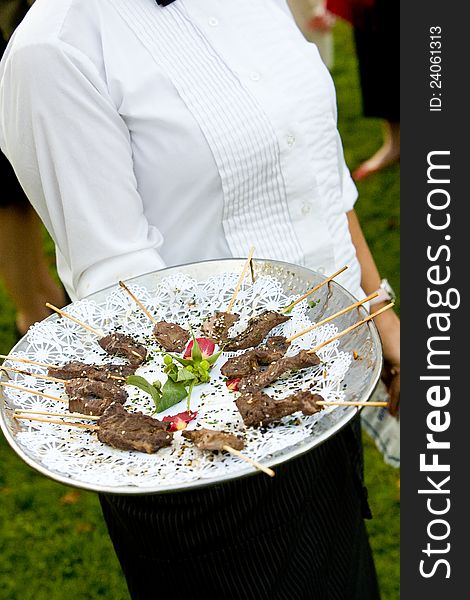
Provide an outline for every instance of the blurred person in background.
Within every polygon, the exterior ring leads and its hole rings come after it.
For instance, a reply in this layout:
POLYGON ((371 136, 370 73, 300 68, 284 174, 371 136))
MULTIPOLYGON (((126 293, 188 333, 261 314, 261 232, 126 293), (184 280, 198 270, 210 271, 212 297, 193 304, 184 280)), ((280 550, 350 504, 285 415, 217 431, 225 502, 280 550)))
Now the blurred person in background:
POLYGON ((333 37, 332 30, 335 23, 335 16, 326 9, 326 0, 288 0, 288 3, 297 24, 305 37, 308 41, 316 44, 318 48, 323 61, 329 70, 333 67, 334 54, 333 37))
MULTIPOLYGON (((2 184, 2 190, 0 194, 0 277, 13 301, 16 308, 16 325, 17 337, 23 336, 32 324, 45 318, 51 313, 45 305, 47 301, 63 307, 65 300, 63 288, 52 278, 43 245, 42 224, 36 212, 32 207, 22 189, 11 165, 5 156, 0 151, 0 169, 2 184)), ((0 0, 0 50, 2 55, 14 30, 23 18, 34 0, 0 0)))
POLYGON ((327 0, 327 9, 350 22, 353 27, 358 62, 364 117, 379 118, 384 121, 384 132, 382 145, 374 154, 353 171, 352 176, 357 182, 393 164, 400 161, 400 95, 399 49, 400 7, 399 0, 327 0))

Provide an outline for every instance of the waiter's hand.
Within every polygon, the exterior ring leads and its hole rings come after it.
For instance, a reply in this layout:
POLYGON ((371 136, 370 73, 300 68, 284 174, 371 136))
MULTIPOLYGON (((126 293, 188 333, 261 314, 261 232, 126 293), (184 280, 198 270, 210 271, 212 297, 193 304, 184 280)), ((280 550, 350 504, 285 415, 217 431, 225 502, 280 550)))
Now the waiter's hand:
MULTIPOLYGON (((382 379, 386 386, 390 397, 388 409, 391 415, 398 416, 400 399, 400 321, 393 309, 384 312, 374 319, 382 341, 384 360, 384 367, 382 373, 382 379)), ((382 306, 380 305, 374 305, 374 312, 382 306)))

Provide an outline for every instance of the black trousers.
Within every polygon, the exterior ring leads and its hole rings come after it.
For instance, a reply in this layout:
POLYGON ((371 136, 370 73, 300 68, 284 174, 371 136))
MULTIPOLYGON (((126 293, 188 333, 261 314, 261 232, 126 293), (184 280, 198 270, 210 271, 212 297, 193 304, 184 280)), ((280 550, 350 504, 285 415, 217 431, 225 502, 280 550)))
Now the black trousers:
POLYGON ((375 571, 363 518, 368 509, 360 476, 360 450, 357 445, 357 421, 315 450, 276 468, 274 479, 260 474, 218 486, 174 494, 132 497, 108 495, 100 496, 104 516, 116 551, 125 575, 133 600, 151 600, 170 595, 178 599, 198 595, 208 599, 245 600, 377 600, 379 595, 375 571))
POLYGON ((400 9, 399 0, 375 0, 374 7, 365 7, 355 4, 353 8, 353 22, 356 50, 358 61, 364 116, 380 118, 393 122, 399 122, 400 118, 400 9))

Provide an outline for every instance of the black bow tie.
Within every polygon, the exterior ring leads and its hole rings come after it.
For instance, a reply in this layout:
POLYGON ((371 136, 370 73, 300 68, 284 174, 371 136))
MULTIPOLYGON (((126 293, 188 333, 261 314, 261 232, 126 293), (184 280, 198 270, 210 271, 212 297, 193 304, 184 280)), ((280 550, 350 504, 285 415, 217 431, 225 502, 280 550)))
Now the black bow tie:
POLYGON ((158 4, 162 6, 166 6, 172 3, 175 0, 156 0, 158 4))

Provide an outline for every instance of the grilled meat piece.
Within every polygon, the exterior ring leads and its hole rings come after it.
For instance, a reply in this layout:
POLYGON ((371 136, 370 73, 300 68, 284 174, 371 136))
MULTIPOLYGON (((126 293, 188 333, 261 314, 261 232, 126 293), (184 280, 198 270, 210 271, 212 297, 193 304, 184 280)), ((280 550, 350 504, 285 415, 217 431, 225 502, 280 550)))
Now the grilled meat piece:
POLYGON ((206 337, 216 343, 220 344, 224 343, 229 339, 228 332, 235 322, 239 321, 240 315, 224 312, 217 312, 202 324, 202 331, 206 337))
POLYGON ((173 323, 169 323, 164 321, 156 322, 153 332, 156 339, 163 347, 166 350, 170 352, 183 352, 190 337, 190 333, 178 325, 173 323))
POLYGON ((98 340, 99 345, 107 352, 112 355, 123 356, 128 359, 131 366, 138 367, 145 359, 147 355, 147 350, 143 345, 139 344, 131 337, 127 335, 119 333, 113 333, 98 340))
POLYGON ((254 392, 263 389, 281 377, 285 373, 289 371, 302 369, 318 365, 320 361, 319 357, 315 354, 311 354, 304 350, 295 355, 282 358, 271 364, 263 371, 259 371, 241 379, 238 388, 240 392, 254 392))
POLYGON ((141 412, 129 413, 119 404, 114 403, 109 406, 99 420, 98 438, 100 442, 107 444, 115 448, 126 450, 135 450, 140 452, 155 453, 159 448, 171 445, 174 433, 167 431, 169 423, 160 421, 141 412))
POLYGON ((76 378, 84 378, 101 381, 108 381, 110 380, 119 385, 119 380, 113 379, 112 376, 121 377, 125 378, 131 375, 135 372, 135 368, 128 365, 118 365, 110 363, 99 365, 89 364, 76 361, 73 361, 59 367, 48 367, 48 374, 57 378, 66 380, 76 378))
POLYGON ((247 427, 264 427, 272 423, 278 422, 284 417, 300 411, 305 415, 312 415, 322 410, 322 406, 316 403, 324 398, 318 394, 313 394, 308 391, 300 391, 293 394, 284 399, 276 400, 261 391, 242 393, 235 402, 244 422, 247 427))
POLYGON ((224 450, 223 446, 227 445, 237 450, 242 450, 244 446, 244 442, 242 438, 233 434, 221 431, 205 429, 198 429, 200 430, 184 431, 182 432, 182 436, 192 441, 199 449, 210 450, 224 450))
POLYGON ((69 399, 69 403, 68 408, 70 412, 83 414, 84 415, 91 415, 98 416, 102 415, 109 406, 114 403, 114 400, 110 398, 95 398, 91 397, 87 398, 83 397, 75 397, 69 399))
POLYGON ((283 315, 274 311, 265 311, 250 320, 246 329, 241 334, 234 338, 228 340, 224 347, 224 351, 236 351, 246 349, 257 346, 261 343, 266 336, 274 327, 287 321, 291 317, 283 315))
POLYGON ((121 387, 108 381, 90 380, 83 378, 64 380, 65 391, 69 397, 69 410, 72 412, 78 412, 84 414, 97 415, 101 415, 104 411, 111 403, 116 402, 121 404, 125 403, 128 397, 127 392, 121 387))
POLYGON ((258 361, 260 365, 268 365, 278 360, 284 356, 288 349, 290 344, 284 336, 273 336, 267 340, 266 344, 259 346, 256 350, 258 361))
POLYGON ((255 349, 249 350, 242 354, 229 359, 221 368, 221 374, 230 379, 244 377, 248 376, 259 369, 260 365, 268 365, 282 358, 290 345, 283 336, 275 336, 268 339, 266 344, 255 349))

